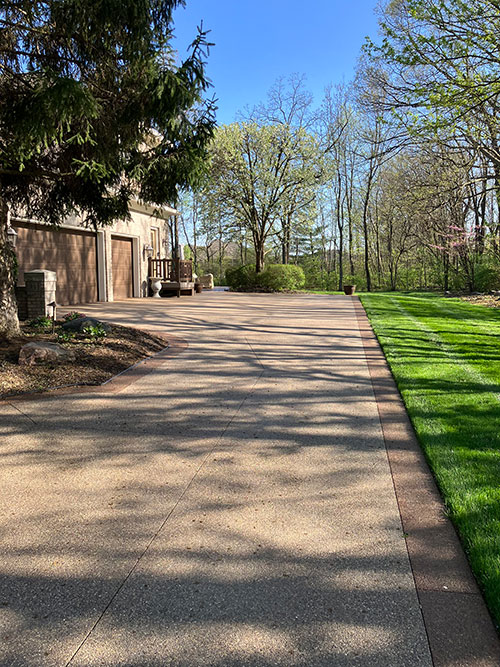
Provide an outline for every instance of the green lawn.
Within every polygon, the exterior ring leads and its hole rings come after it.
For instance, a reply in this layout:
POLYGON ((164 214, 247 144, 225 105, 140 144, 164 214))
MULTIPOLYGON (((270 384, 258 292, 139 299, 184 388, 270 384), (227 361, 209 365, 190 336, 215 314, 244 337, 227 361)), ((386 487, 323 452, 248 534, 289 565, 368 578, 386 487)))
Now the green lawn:
POLYGON ((423 448, 440 487, 450 515, 458 529, 471 564, 498 627, 500 621, 500 311, 432 295, 412 294, 386 294, 364 294, 360 297, 387 358, 423 448))

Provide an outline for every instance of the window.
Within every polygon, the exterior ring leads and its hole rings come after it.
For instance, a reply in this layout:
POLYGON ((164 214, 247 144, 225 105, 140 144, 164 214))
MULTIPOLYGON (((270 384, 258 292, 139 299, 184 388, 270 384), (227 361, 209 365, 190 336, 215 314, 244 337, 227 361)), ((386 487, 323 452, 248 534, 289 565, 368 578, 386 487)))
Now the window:
POLYGON ((160 258, 160 239, 159 228, 151 227, 151 245, 153 249, 152 256, 154 258, 160 258))

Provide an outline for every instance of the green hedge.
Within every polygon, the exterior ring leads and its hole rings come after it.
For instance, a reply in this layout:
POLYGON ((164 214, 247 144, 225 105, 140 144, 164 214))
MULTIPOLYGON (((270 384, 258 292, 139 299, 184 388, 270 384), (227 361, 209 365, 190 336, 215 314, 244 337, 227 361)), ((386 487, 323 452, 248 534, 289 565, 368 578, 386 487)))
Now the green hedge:
POLYGON ((255 267, 251 265, 244 265, 233 269, 228 269, 226 272, 226 283, 231 289, 238 290, 250 290, 253 288, 257 287, 255 267))
POLYGON ((269 265, 258 277, 259 282, 262 286, 270 290, 274 291, 295 290, 303 288, 305 284, 305 275, 303 269, 299 266, 291 264, 284 265, 282 264, 269 265))
POLYGON ((226 273, 226 282, 231 289, 243 291, 261 290, 272 291, 276 291, 295 290, 303 288, 305 284, 305 277, 303 269, 299 266, 295 265, 287 265, 275 264, 268 266, 261 274, 256 274, 255 267, 251 265, 241 266, 235 269, 228 270, 226 273))

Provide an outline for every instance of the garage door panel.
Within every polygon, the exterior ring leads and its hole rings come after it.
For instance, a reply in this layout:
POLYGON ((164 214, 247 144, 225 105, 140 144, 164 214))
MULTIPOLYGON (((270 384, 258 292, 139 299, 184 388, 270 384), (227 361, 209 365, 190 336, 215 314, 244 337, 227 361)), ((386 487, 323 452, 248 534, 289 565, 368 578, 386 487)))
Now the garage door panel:
POLYGON ((27 223, 16 224, 18 239, 16 249, 19 263, 20 283, 23 279, 23 272, 35 269, 43 269, 55 271, 57 276, 56 301, 62 305, 93 302, 98 300, 96 238, 94 233, 83 231, 75 231, 63 229, 43 228, 27 223))
POLYGON ((112 255, 113 296, 115 300, 120 299, 133 297, 133 268, 132 239, 116 237, 111 237, 112 255))

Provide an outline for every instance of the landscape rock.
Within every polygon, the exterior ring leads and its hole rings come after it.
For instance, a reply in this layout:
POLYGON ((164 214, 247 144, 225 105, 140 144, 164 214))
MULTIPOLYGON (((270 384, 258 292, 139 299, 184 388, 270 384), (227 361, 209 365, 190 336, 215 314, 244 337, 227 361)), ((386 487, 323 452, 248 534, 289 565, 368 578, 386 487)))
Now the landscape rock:
POLYGON ((30 366, 41 363, 61 363, 74 360, 75 356, 73 351, 65 349, 59 344, 46 341, 33 341, 23 346, 20 350, 18 364, 30 366))
POLYGON ((110 325, 103 322, 97 319, 85 316, 65 322, 62 326, 62 328, 68 331, 78 332, 81 333, 83 329, 89 326, 93 327, 98 326, 102 327, 108 333, 111 329, 110 325))

